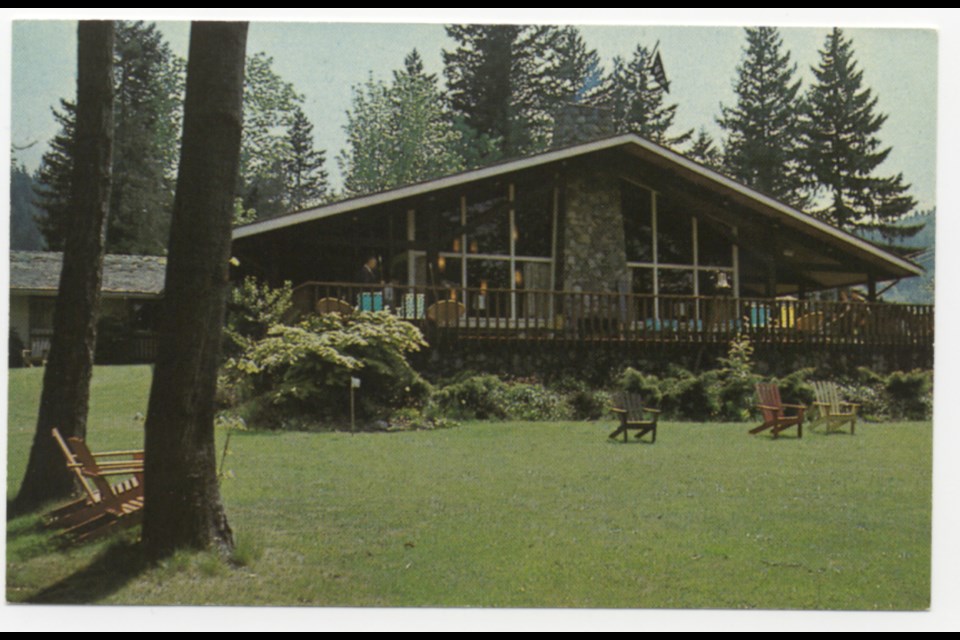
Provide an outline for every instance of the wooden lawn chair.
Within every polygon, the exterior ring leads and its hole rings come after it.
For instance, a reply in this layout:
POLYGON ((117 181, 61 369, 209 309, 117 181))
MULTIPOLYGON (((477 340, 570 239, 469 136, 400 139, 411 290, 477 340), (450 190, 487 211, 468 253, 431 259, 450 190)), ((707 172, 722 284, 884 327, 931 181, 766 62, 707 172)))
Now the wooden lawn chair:
POLYGON ((426 317, 440 327, 454 327, 458 325, 460 320, 466 313, 466 309, 464 305, 458 301, 448 300, 441 300, 429 306, 426 312, 426 317))
POLYGON ((115 530, 139 524, 142 518, 143 498, 143 452, 138 450, 92 453, 80 438, 64 439, 56 428, 52 433, 66 459, 68 468, 73 474, 84 495, 79 499, 53 511, 46 516, 47 525, 66 529, 62 534, 65 539, 81 542, 98 537, 115 530), (122 482, 111 484, 111 477, 126 477, 122 482))
POLYGON ((798 427, 798 438, 802 438, 802 425, 806 408, 802 405, 784 404, 781 400, 778 385, 771 383, 757 383, 756 390, 759 400, 757 407, 761 410, 764 422, 748 432, 752 434, 756 434, 769 428, 774 438, 783 430, 793 426, 798 427), (793 409, 797 412, 792 415, 786 415, 786 409, 793 409))
POLYGON ((656 437, 657 422, 660 410, 644 407, 642 397, 637 393, 621 392, 615 398, 615 406, 609 409, 620 418, 620 426, 608 436, 612 440, 622 433, 624 442, 627 443, 628 431, 632 429, 637 431, 635 436, 638 440, 648 433, 652 434, 650 444, 655 443, 656 437), (651 418, 645 415, 650 414, 651 418))
POLYGON ((855 426, 860 405, 855 403, 844 402, 840 400, 840 395, 836 383, 820 381, 813 384, 817 400, 814 404, 818 411, 817 423, 825 422, 827 433, 842 430, 844 424, 850 423, 850 435, 855 435, 855 426))
POLYGON ((337 298, 325 297, 317 301, 314 307, 316 313, 321 315, 325 314, 334 313, 344 316, 348 316, 352 314, 354 309, 350 304, 343 300, 337 298))

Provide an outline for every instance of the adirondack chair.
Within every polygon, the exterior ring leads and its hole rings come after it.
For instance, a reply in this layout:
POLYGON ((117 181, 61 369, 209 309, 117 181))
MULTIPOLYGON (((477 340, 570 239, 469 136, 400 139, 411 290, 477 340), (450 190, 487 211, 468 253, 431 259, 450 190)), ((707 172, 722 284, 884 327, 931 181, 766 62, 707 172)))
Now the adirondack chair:
POLYGON ((770 430, 775 439, 781 431, 793 426, 798 427, 798 438, 802 438, 802 425, 804 417, 805 407, 801 405, 786 404, 782 403, 778 386, 771 383, 757 383, 756 390, 759 400, 757 407, 761 410, 764 422, 748 432, 752 434, 756 434, 768 429, 770 430), (797 412, 792 415, 786 415, 785 409, 793 409, 797 412))
POLYGON ((836 383, 821 381, 813 383, 816 396, 814 405, 818 411, 816 423, 825 422, 827 433, 841 430, 846 423, 850 423, 850 434, 854 436, 856 422, 860 405, 855 403, 844 402, 840 400, 840 395, 836 383))
POLYGON ((609 435, 609 439, 616 439, 618 435, 623 434, 623 441, 627 442, 629 429, 637 430, 635 437, 639 439, 648 433, 652 434, 650 444, 655 443, 656 437, 657 422, 660 412, 659 410, 644 407, 642 397, 637 393, 622 392, 615 397, 615 406, 609 409, 620 418, 620 426, 609 435), (650 414, 649 418, 644 414, 650 414))
POLYGON ((68 469, 74 476, 83 493, 81 498, 51 512, 45 518, 48 525, 66 529, 62 534, 66 540, 81 542, 96 538, 115 530, 139 524, 142 518, 143 498, 143 451, 116 451, 93 454, 81 438, 64 439, 57 429, 53 429, 52 434, 66 459, 68 469), (108 480, 113 477, 126 477, 124 481, 113 484, 108 480))

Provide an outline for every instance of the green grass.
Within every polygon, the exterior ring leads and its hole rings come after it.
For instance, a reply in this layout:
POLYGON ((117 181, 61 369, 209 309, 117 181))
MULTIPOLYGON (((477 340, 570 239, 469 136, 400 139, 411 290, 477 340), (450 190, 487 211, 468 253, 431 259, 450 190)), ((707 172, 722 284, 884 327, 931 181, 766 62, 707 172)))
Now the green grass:
MULTIPOLYGON (((748 436, 746 424, 663 424, 656 445, 613 443, 605 438, 613 423, 474 423, 443 431, 382 434, 234 433, 222 492, 240 550, 232 566, 208 554, 180 553, 157 566, 144 566, 134 545, 135 535, 70 550, 57 550, 35 514, 8 522, 7 598, 11 601, 126 603, 431 606, 878 609, 924 609, 930 605, 931 427, 929 423, 860 424, 856 436, 807 433, 804 438, 748 436)), ((97 368, 88 440, 97 448, 139 445, 143 426, 133 417, 146 406, 149 368, 97 368)), ((39 371, 11 371, 8 493, 15 491, 23 472, 35 420, 39 371)))

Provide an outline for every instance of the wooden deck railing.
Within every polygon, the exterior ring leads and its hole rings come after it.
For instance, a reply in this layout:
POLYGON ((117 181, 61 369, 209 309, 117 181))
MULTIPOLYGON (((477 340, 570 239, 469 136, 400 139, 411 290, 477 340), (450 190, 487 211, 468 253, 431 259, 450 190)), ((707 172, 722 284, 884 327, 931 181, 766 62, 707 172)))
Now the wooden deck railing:
POLYGON ((445 337, 472 339, 726 343, 740 333, 759 343, 933 346, 933 305, 929 305, 691 296, 621 294, 613 292, 560 292, 537 290, 518 290, 308 282, 294 289, 294 307, 300 311, 347 309, 375 311, 388 310, 430 332, 445 337))

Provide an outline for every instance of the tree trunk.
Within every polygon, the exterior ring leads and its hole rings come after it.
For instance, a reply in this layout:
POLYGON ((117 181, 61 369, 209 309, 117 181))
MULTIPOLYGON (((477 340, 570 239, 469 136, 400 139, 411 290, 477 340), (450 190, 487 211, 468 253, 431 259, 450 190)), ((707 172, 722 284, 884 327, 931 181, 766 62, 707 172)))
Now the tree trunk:
POLYGON ((48 500, 69 495, 74 488, 64 460, 51 435, 51 428, 57 428, 66 437, 85 437, 90 384, 96 335, 96 321, 99 310, 106 223, 110 197, 113 130, 113 54, 114 26, 112 22, 80 21, 78 28, 78 76, 76 146, 71 198, 74 215, 68 230, 54 315, 54 331, 43 383, 37 426, 26 473, 20 491, 11 508, 13 514, 30 510, 48 500))
POLYGON ((182 146, 171 231, 159 346, 146 421, 144 542, 149 555, 159 557, 183 547, 229 549, 234 543, 221 502, 217 480, 214 435, 214 398, 228 283, 234 191, 237 183, 242 123, 242 99, 247 23, 193 23, 191 30, 182 146))

